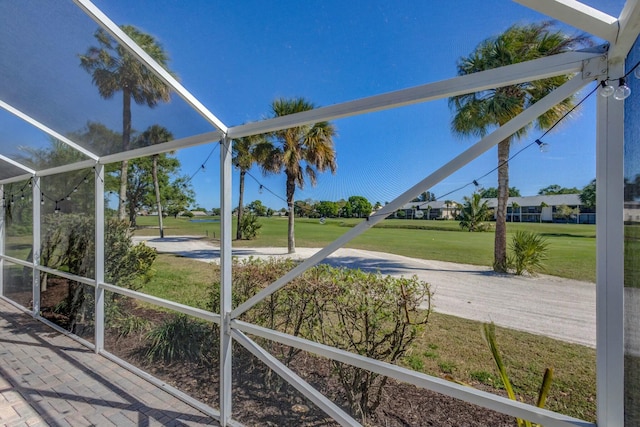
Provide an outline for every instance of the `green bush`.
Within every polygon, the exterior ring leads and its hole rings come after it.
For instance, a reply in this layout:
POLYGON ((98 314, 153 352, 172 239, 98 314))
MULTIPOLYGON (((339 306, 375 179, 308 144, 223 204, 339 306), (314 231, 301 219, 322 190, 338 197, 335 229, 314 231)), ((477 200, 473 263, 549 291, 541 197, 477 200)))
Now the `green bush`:
POLYGON ((245 212, 241 219, 240 228, 243 239, 252 240, 256 238, 263 224, 259 221, 258 216, 251 212, 245 212))
POLYGON ((194 216, 194 214, 190 211, 184 211, 179 215, 183 217, 193 218, 194 216))
POLYGON ((211 359, 207 356, 215 347, 213 337, 213 326, 200 321, 190 319, 185 315, 175 315, 147 333, 148 342, 145 355, 149 362, 164 362, 170 364, 177 361, 188 362, 206 363, 211 359))
POLYGON ((511 253, 509 257, 509 265, 515 272, 515 274, 520 275, 527 273, 534 275, 543 268, 543 261, 547 259, 548 247, 548 243, 539 234, 527 231, 517 231, 513 237, 510 246, 511 253))

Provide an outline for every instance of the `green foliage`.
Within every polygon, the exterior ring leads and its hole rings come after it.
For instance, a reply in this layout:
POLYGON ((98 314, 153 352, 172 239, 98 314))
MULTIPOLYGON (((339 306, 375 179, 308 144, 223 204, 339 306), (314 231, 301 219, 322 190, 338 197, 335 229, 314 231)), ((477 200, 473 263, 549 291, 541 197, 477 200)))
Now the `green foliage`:
MULTIPOLYGON (((495 187, 491 187, 483 189, 480 193, 481 197, 482 198, 487 198, 485 199, 493 198, 497 198, 498 196, 498 189, 495 187)), ((507 197, 521 197, 521 194, 519 190, 515 187, 509 187, 509 196, 507 197)))
POLYGON ((567 220, 572 219, 576 215, 580 214, 579 208, 573 208, 565 204, 557 206, 553 215, 555 218, 567 220))
POLYGON ((188 218, 193 218, 194 216, 194 215, 191 211, 187 210, 184 210, 180 215, 180 216, 188 218))
POLYGON ((588 185, 583 188, 580 195, 580 199, 583 204, 586 208, 594 208, 596 205, 596 181, 594 178, 588 185))
POLYGON ((512 238, 510 249, 512 253, 509 259, 509 266, 514 269, 517 275, 521 275, 526 272, 533 275, 538 271, 543 268, 543 262, 548 258, 548 243, 543 237, 536 233, 525 231, 517 231, 512 238))
POLYGON ((490 217, 490 212, 488 206, 487 201, 481 201, 481 195, 478 193, 474 193, 471 198, 467 197, 463 198, 465 202, 458 217, 460 227, 464 230, 468 230, 469 232, 486 231, 490 229, 490 224, 486 223, 490 217))
POLYGON ((214 348, 214 333, 211 325, 200 321, 190 319, 185 315, 176 315, 165 321, 160 325, 147 333, 148 344, 146 350, 145 356, 149 362, 163 362, 168 364, 186 361, 200 363, 209 363, 208 353, 214 348))
POLYGON ((402 210, 398 210, 397 212, 396 210, 395 216, 400 219, 404 219, 406 216, 406 211, 402 210))
POLYGON ((365 197, 361 196, 350 196, 344 208, 348 214, 348 216, 353 216, 359 218, 366 217, 370 215, 373 209, 371 204, 365 197))
MULTIPOLYGON (((415 278, 396 278, 354 270, 334 268, 327 265, 321 265, 311 269, 243 315, 243 320, 336 347, 378 360, 394 363, 404 357, 428 319, 430 311, 420 309, 421 304, 429 304, 431 295, 427 284, 415 278)), ((343 387, 348 401, 354 412, 365 420, 379 404, 387 378, 374 373, 337 362, 332 362, 334 370, 343 387)), ((294 267, 296 263, 290 260, 256 260, 250 259, 234 264, 234 306, 255 294, 294 267)), ((287 364, 299 351, 291 349, 281 355, 287 364)), ((214 288, 212 301, 214 308, 218 303, 218 290, 214 288)), ((268 348, 274 344, 264 343, 268 348)), ((271 351, 278 351, 277 345, 271 351)))
POLYGON ((247 210, 257 216, 267 216, 267 207, 259 200, 255 200, 247 205, 246 208, 247 210))
POLYGON ((245 213, 242 217, 240 224, 240 232, 243 239, 252 240, 256 238, 262 225, 257 215, 250 211, 245 213))
POLYGON ((427 191, 422 193, 417 197, 411 200, 411 202, 427 202, 436 201, 436 197, 435 194, 430 192, 431 191, 427 191))
POLYGON ((575 187, 570 188, 564 187, 559 186, 561 185, 553 184, 539 190, 538 195, 550 195, 573 194, 578 194, 582 191, 575 187))
MULTIPOLYGON (((492 323, 485 323, 483 326, 483 337, 488 345, 502 381, 508 396, 511 400, 518 400, 513 389, 512 385, 506 370, 506 366, 503 361, 497 346, 497 341, 495 333, 495 325, 492 323)), ((553 378, 553 368, 547 368, 544 374, 542 383, 538 395, 537 406, 543 409, 550 389, 553 378)), ((517 418, 517 423, 518 427, 529 427, 540 426, 529 421, 517 418)))
POLYGON ((321 217, 334 218, 338 216, 340 208, 336 202, 328 201, 319 201, 314 207, 317 213, 321 217))

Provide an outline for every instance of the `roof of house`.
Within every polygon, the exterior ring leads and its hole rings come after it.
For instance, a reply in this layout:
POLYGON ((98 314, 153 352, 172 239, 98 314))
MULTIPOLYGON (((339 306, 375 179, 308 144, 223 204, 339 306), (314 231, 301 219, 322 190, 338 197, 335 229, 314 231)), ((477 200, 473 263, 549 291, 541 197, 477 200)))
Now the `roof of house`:
MULTIPOLYGON (((543 202, 549 206, 558 206, 560 205, 577 206, 583 205, 578 194, 562 194, 560 195, 541 195, 522 197, 509 197, 507 205, 512 205, 514 202, 521 207, 526 206, 540 206, 543 202)), ((481 199, 484 201, 486 200, 489 207, 497 207, 497 198, 481 199)))

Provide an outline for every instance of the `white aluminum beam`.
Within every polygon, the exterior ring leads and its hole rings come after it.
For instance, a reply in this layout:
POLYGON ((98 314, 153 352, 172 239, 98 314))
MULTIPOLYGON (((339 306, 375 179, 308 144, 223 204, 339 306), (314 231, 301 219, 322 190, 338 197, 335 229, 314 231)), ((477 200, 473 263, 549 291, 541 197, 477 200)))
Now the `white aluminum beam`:
POLYGON ((353 427, 361 427, 361 424, 354 419, 332 402, 277 359, 262 348, 238 330, 233 330, 233 336, 238 342, 301 393, 329 415, 342 426, 353 427))
POLYGON ((232 141, 228 138, 223 138, 220 143, 220 196, 221 215, 220 268, 221 272, 220 283, 220 312, 221 316, 220 337, 220 407, 221 417, 220 422, 222 427, 226 427, 232 416, 232 338, 230 326, 232 306, 232 184, 232 141))
POLYGON ((32 286, 33 315, 39 315, 41 304, 41 291, 40 272, 38 268, 40 264, 41 234, 41 183, 39 177, 34 177, 32 181, 32 243, 33 245, 32 249, 33 259, 32 278, 33 288, 32 286))
MULTIPOLYGON (((613 63, 624 62, 628 54, 640 33, 640 4, 639 0, 627 0, 619 18, 619 24, 620 28, 618 38, 611 48, 609 55, 610 61, 613 63)), ((611 73, 612 79, 619 76, 611 73)))
POLYGON ((531 9, 563 22, 585 32, 596 36, 611 43, 615 43, 618 33, 618 19, 596 9, 575 0, 513 0, 516 2, 531 9))
POLYGON ((0 155, 0 160, 4 161, 14 166, 15 166, 31 175, 35 175, 36 171, 18 162, 3 155, 0 155))
POLYGON ((92 160, 86 160, 74 163, 67 164, 38 171, 35 172, 35 175, 41 177, 48 176, 85 169, 91 168, 95 166, 96 162, 92 160))
POLYGON ((26 180, 31 178, 35 175, 31 174, 24 174, 20 175, 5 179, 0 181, 0 184, 9 184, 26 180))
MULTIPOLYGON (((624 222, 624 200, 623 196, 624 182, 624 102, 599 96, 597 100, 596 138, 597 222, 596 226, 597 258, 596 270, 597 276, 596 290, 597 412, 598 424, 602 426, 624 426, 624 222)), ((624 74, 624 64, 610 65, 610 71, 620 75, 624 74)))
POLYGON ((219 131, 214 131, 188 137, 174 140, 163 143, 126 151, 100 157, 100 163, 107 164, 137 158, 173 151, 180 149, 212 142, 220 139, 224 135, 219 131))
POLYGON ((584 61, 604 55, 606 51, 606 46, 601 46, 591 51, 578 51, 565 53, 507 66, 406 89, 360 99, 298 113, 229 128, 227 135, 233 139, 250 135, 266 133, 282 129, 394 108, 454 96, 496 88, 544 78, 581 72, 584 61))
POLYGON ((513 400, 439 378, 416 372, 412 370, 329 346, 241 321, 233 320, 232 327, 236 338, 241 331, 264 338, 363 369, 407 383, 452 397, 509 415, 534 422, 547 427, 595 427, 595 424, 513 400))
POLYGON ((581 75, 577 75, 560 87, 490 134, 432 173, 371 216, 358 224, 336 240, 313 255, 233 310, 232 317, 236 318, 262 300, 275 292, 308 269, 319 263, 335 251, 400 208, 427 188, 431 188, 497 144, 534 120, 550 108, 577 92, 589 82, 582 79, 581 75))
POLYGON ((223 132, 227 132, 227 126, 211 112, 167 71, 152 58, 141 48, 98 8, 90 0, 74 0, 75 4, 104 29, 117 41, 128 50, 160 78, 194 109, 208 121, 223 132))
POLYGON ((95 165, 94 178, 94 201, 95 235, 94 233, 95 279, 97 284, 94 295, 95 313, 94 331, 95 337, 95 352, 99 353, 104 347, 105 309, 104 288, 99 284, 104 282, 105 278, 105 223, 104 208, 105 200, 104 183, 105 179, 104 170, 104 165, 95 165))
MULTIPOLYGON (((4 296, 4 278, 5 264, 4 260, 5 248, 6 225, 5 220, 5 209, 3 205, 0 214, 0 296, 4 296)), ((4 185, 0 185, 0 199, 4 198, 4 185)))
POLYGON ((94 153, 86 149, 36 120, 1 100, 0 101, 0 107, 15 115, 35 127, 66 144, 75 150, 80 152, 93 160, 97 160, 98 156, 94 153))
POLYGON ((165 308, 207 321, 220 324, 220 315, 186 305, 167 300, 135 291, 105 283, 100 283, 101 287, 108 291, 165 308))

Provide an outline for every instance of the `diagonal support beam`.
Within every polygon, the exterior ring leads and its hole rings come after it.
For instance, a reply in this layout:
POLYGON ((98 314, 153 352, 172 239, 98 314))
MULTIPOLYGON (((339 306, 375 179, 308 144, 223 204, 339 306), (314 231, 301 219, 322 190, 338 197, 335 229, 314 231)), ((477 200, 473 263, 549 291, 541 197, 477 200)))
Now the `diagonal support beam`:
POLYGON ((227 126, 211 112, 167 71, 162 67, 141 48, 98 8, 90 0, 74 0, 75 4, 104 29, 119 43, 126 48, 170 87, 186 102, 208 121, 223 132, 227 132, 227 126))
POLYGON ((611 43, 615 43, 618 35, 618 19, 575 0, 512 0, 517 3, 570 25, 585 32, 596 36, 611 43))
POLYGON ((77 151, 94 160, 97 161, 98 157, 96 154, 86 149, 62 135, 46 126, 37 120, 6 103, 0 100, 0 107, 11 113, 37 128, 51 136, 66 144, 77 151))
POLYGON ((3 155, 0 155, 0 160, 4 161, 26 172, 31 175, 35 175, 36 171, 18 162, 3 155))
POLYGON ((620 29, 615 43, 612 47, 610 52, 609 57, 612 62, 624 62, 640 33, 640 0, 627 0, 618 20, 620 29))
POLYGON ((561 75, 577 73, 582 71, 584 61, 599 57, 606 53, 607 47, 603 45, 587 51, 574 51, 476 73, 374 96, 346 102, 299 113, 233 127, 228 130, 228 136, 233 139, 245 136, 265 133, 288 128, 388 109, 501 87, 561 75))
POLYGON ((289 282, 309 269, 322 261, 328 256, 397 210, 426 189, 431 188, 497 144, 534 120, 549 109, 575 93, 590 82, 582 79, 581 75, 577 75, 560 87, 496 130, 416 184, 376 213, 358 224, 333 242, 313 255, 271 284, 237 307, 231 314, 234 319, 258 303, 284 286, 289 282))
POLYGON ((241 332, 237 330, 233 330, 233 338, 250 352, 304 395, 335 420, 342 426, 361 427, 359 423, 313 387, 273 356, 241 332))

